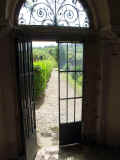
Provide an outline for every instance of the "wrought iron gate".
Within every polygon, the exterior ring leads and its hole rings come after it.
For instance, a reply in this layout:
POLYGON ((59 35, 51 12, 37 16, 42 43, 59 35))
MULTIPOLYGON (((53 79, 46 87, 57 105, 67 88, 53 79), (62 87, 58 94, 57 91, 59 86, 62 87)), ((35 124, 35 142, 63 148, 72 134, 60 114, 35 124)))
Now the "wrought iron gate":
POLYGON ((80 143, 81 139, 81 126, 82 98, 83 75, 83 44, 81 43, 68 43, 60 42, 58 43, 59 49, 59 68, 58 66, 59 80, 59 144, 61 145, 65 145, 77 143, 80 143), (64 92, 64 88, 66 88, 66 93, 64 92), (61 82, 65 81, 64 82, 64 83, 61 82))
POLYGON ((18 80, 18 94, 19 104, 21 112, 23 129, 23 137, 25 145, 25 149, 26 157, 27 160, 33 160, 36 153, 36 130, 35 111, 34 95, 33 76, 33 64, 32 45, 32 41, 30 40, 17 39, 16 42, 16 46, 17 62, 17 66, 18 76, 17 74, 18 80))

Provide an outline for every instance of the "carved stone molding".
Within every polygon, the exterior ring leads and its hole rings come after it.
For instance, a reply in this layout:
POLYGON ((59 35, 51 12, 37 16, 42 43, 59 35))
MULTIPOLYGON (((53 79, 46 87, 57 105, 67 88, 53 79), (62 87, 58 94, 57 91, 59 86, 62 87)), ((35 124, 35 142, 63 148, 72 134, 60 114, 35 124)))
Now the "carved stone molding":
POLYGON ((99 38, 102 40, 117 41, 119 40, 119 38, 115 33, 110 30, 107 31, 108 30, 104 31, 106 30, 103 30, 99 32, 99 38))

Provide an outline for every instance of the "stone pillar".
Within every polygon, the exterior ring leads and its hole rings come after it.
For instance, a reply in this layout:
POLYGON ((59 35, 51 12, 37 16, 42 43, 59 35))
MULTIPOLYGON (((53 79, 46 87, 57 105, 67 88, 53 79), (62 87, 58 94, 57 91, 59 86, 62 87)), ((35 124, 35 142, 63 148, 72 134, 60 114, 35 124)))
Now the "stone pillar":
POLYGON ((112 146, 119 144, 120 144, 120 140, 118 135, 120 134, 120 128, 118 124, 118 120, 116 120, 117 113, 118 114, 120 114, 119 105, 120 101, 119 94, 119 77, 120 57, 119 59, 120 51, 120 42, 116 35, 115 35, 111 32, 107 32, 105 33, 100 35, 100 61, 100 79, 98 85, 99 90, 98 99, 97 114, 96 133, 96 138, 98 143, 101 144, 112 146))
POLYGON ((86 42, 85 43, 85 66, 84 71, 85 69, 84 76, 84 89, 83 110, 83 115, 82 119, 83 123, 82 129, 84 141, 88 141, 100 144, 117 144, 117 139, 116 142, 114 138, 115 134, 119 139, 117 132, 118 130, 118 134, 120 130, 119 127, 118 122, 115 118, 114 113, 118 114, 119 112, 119 107, 120 98, 118 95, 119 91, 118 93, 119 86, 118 81, 115 81, 114 76, 117 80, 117 73, 119 75, 118 71, 120 46, 120 43, 117 37, 111 32, 106 32, 106 30, 103 34, 103 32, 98 34, 96 39, 90 39, 86 42), (118 103, 116 104, 116 108, 114 111, 114 103, 118 103), (117 62, 117 68, 115 68, 116 64, 117 62), (117 97, 113 96, 117 94, 117 97), (110 129, 113 128, 113 131, 110 129))
POLYGON ((99 43, 98 39, 90 39, 86 42, 85 43, 84 54, 85 54, 84 77, 84 86, 83 111, 83 120, 82 118, 83 124, 83 135, 84 141, 86 141, 96 143, 96 129, 97 117, 98 99, 99 90, 98 85, 100 77, 100 50, 99 43))
POLYGON ((104 46, 105 50, 104 56, 103 54, 103 93, 103 111, 104 129, 104 140, 107 145, 112 146, 120 146, 120 122, 119 124, 120 118, 119 119, 120 115, 120 41, 118 40, 110 40, 112 41, 107 41, 104 46))
POLYGON ((105 115, 106 109, 105 111, 106 101, 106 97, 109 91, 108 90, 109 86, 108 88, 109 82, 106 80, 109 79, 109 71, 108 73, 110 66, 110 48, 108 44, 108 40, 99 40, 99 48, 100 54, 99 59, 100 57, 99 62, 100 62, 99 69, 99 76, 97 86, 98 91, 97 100, 97 112, 96 129, 96 139, 97 143, 101 144, 105 144, 105 115))

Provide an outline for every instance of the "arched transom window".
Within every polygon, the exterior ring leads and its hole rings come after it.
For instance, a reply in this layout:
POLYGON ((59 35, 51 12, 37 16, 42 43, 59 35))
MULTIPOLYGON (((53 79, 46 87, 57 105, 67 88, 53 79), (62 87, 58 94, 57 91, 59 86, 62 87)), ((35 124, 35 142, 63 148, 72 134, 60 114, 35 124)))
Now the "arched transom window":
POLYGON ((38 25, 57 26, 63 26, 74 27, 89 28, 89 19, 87 14, 84 8, 80 2, 78 1, 80 0, 26 0, 26 1, 22 6, 19 15, 18 20, 18 24, 21 25, 38 25))

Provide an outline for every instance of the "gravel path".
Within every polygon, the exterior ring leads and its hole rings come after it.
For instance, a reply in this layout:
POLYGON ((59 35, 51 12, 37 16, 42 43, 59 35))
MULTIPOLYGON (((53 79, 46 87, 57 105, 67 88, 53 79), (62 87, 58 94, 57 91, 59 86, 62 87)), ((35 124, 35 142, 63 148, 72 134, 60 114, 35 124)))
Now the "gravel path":
MULTIPOLYGON (((36 116, 37 134, 37 142, 40 148, 42 149, 47 146, 47 147, 51 146, 55 146, 59 144, 58 139, 59 134, 58 136, 59 131, 58 126, 58 74, 57 70, 53 70, 50 80, 49 80, 47 88, 45 92, 45 96, 44 99, 40 100, 36 106, 36 116)), ((69 107, 68 112, 69 110, 68 118, 69 122, 73 121, 74 117, 74 100, 70 100, 68 103, 69 107)), ((61 121, 65 123, 66 117, 65 118, 66 113, 66 101, 61 101, 61 121)), ((63 77, 61 80, 61 97, 66 97, 66 81, 63 77)), ((81 118, 80 112, 81 110, 81 102, 82 101, 78 100, 76 102, 76 110, 77 114, 76 116, 76 120, 80 120, 81 118)), ((72 87, 69 84, 68 89, 69 93, 69 97, 74 95, 74 91, 72 87)))
POLYGON ((36 121, 37 133, 37 137, 38 145, 41 147, 54 145, 58 144, 58 75, 57 71, 54 70, 51 75, 51 77, 48 83, 47 88, 45 92, 45 95, 44 100, 40 106, 39 102, 36 107, 36 121))

